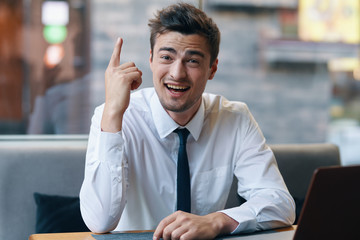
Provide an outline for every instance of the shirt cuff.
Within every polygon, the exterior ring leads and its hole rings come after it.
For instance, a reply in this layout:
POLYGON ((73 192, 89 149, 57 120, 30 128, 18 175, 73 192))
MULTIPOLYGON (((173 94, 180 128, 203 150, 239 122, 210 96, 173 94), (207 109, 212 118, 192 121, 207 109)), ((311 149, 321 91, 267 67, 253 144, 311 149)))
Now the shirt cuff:
POLYGON ((229 234, 248 233, 253 232, 257 230, 256 225, 257 227, 257 222, 253 212, 245 206, 242 206, 247 203, 245 203, 241 205, 241 206, 233 208, 223 210, 219 211, 225 214, 233 219, 239 223, 236 229, 232 232, 229 234))

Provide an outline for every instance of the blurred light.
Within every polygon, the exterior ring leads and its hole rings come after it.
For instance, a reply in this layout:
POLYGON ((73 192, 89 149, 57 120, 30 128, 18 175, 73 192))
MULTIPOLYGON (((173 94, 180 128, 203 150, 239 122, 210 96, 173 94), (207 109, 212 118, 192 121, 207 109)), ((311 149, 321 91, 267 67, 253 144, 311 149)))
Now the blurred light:
POLYGON ((56 45, 50 45, 46 50, 44 57, 44 62, 47 68, 53 68, 60 63, 64 56, 64 50, 63 46, 59 44, 54 44, 56 45))
POLYGON ((335 118, 339 118, 343 116, 344 115, 344 111, 345 111, 343 106, 337 105, 333 105, 335 106, 331 106, 330 109, 330 113, 331 117, 335 118))
POLYGON ((360 64, 355 70, 354 68, 353 75, 354 79, 360 81, 360 64))
POLYGON ((69 6, 68 2, 62 1, 44 1, 42 5, 42 23, 45 25, 67 25, 69 21, 69 6))
POLYGON ((69 3, 66 1, 44 1, 42 4, 42 12, 41 17, 43 25, 44 23, 43 35, 46 41, 51 44, 55 44, 62 43, 66 39, 67 33, 66 25, 69 23, 69 3))
POLYGON ((328 63, 328 67, 329 71, 334 72, 343 72, 348 71, 346 72, 351 72, 358 68, 360 66, 360 62, 359 59, 355 58, 339 58, 337 59, 331 59, 328 63))
POLYGON ((44 27, 43 31, 43 35, 46 41, 51 44, 56 44, 61 43, 66 39, 67 33, 67 28, 64 26, 48 25, 44 27))
POLYGON ((299 39, 307 41, 341 42, 355 44, 360 42, 360 1, 358 0, 299 0, 299 29, 299 39))

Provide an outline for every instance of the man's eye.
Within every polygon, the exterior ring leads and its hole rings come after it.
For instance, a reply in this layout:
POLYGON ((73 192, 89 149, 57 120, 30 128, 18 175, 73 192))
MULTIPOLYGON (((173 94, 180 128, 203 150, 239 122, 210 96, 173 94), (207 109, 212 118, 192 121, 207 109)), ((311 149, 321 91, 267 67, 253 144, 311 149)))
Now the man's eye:
POLYGON ((161 56, 162 59, 166 60, 170 60, 171 59, 170 56, 164 55, 166 56, 161 56))
POLYGON ((188 62, 192 64, 199 64, 199 61, 195 59, 189 59, 188 62))

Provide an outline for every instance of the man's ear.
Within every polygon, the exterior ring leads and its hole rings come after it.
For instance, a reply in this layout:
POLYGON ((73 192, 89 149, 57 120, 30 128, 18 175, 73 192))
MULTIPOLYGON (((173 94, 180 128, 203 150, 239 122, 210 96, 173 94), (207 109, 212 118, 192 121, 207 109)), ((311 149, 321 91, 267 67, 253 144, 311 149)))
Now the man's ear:
POLYGON ((218 60, 217 58, 213 63, 211 67, 210 66, 210 71, 209 80, 212 80, 214 77, 217 70, 218 60))
POLYGON ((152 65, 153 59, 152 50, 150 50, 149 62, 151 70, 152 70, 152 65))

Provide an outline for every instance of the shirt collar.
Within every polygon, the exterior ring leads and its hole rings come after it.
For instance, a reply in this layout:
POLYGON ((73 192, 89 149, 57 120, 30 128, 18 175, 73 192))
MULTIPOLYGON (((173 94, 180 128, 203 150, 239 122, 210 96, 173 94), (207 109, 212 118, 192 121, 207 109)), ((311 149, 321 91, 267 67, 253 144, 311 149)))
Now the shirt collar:
MULTIPOLYGON (((154 93, 150 101, 150 106, 154 123, 160 138, 164 138, 170 134, 180 126, 169 116, 169 115, 162 106, 156 92, 154 93)), ((189 131, 195 140, 196 142, 200 135, 202 129, 204 118, 205 108, 203 98, 201 104, 195 115, 189 123, 185 126, 189 131)))

